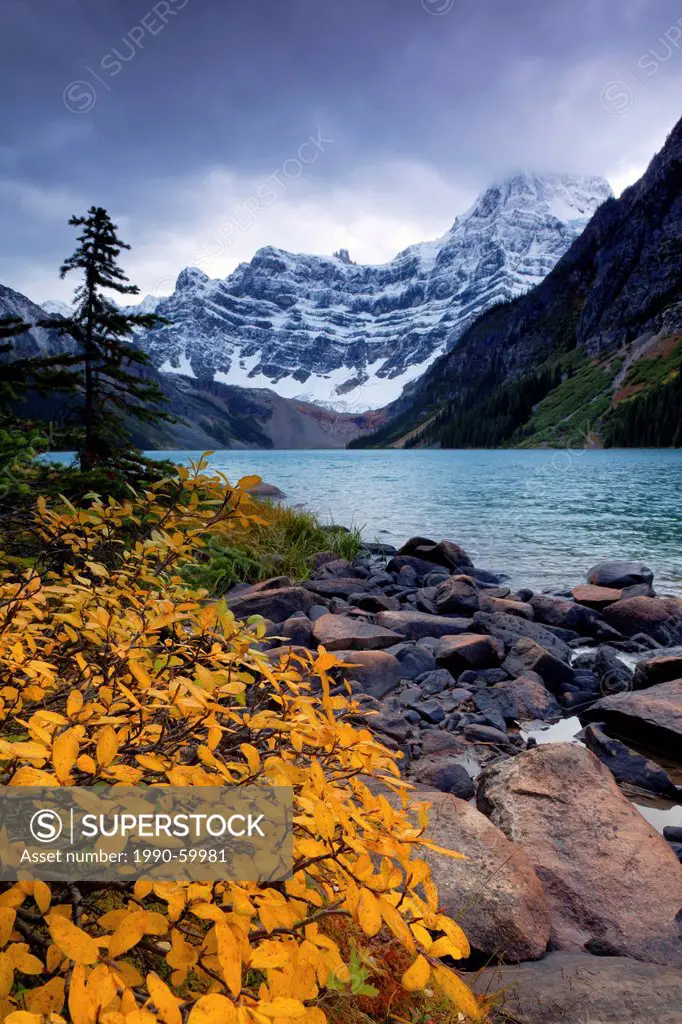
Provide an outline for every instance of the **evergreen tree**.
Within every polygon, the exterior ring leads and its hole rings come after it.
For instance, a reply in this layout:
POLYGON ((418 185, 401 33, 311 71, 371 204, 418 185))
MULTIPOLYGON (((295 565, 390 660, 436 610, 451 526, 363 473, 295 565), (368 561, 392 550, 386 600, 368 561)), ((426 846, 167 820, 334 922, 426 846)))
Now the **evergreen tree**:
POLYGON ((166 321, 153 314, 132 314, 124 312, 103 294, 104 289, 123 295, 139 295, 138 287, 130 284, 127 277, 117 263, 121 251, 131 247, 119 239, 116 227, 103 207, 91 207, 86 216, 72 217, 68 224, 82 229, 76 250, 59 269, 61 278, 71 271, 82 272, 83 280, 75 294, 75 312, 71 318, 45 320, 40 325, 71 335, 77 342, 83 393, 81 414, 84 431, 84 440, 79 454, 81 469, 85 472, 98 466, 119 462, 121 453, 128 456, 132 453, 125 422, 134 419, 147 422, 172 419, 161 407, 165 400, 162 390, 152 377, 145 377, 145 368, 150 365, 149 357, 130 342, 136 327, 149 328, 166 321))

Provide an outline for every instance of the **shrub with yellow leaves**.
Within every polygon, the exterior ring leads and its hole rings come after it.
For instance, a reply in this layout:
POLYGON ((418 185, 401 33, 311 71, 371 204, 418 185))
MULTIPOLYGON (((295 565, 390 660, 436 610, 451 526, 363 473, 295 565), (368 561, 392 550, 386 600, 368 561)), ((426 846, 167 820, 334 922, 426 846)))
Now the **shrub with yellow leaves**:
POLYGON ((451 1009, 453 1019, 482 1019, 485 1010, 443 958, 460 959, 469 955, 468 941, 456 923, 439 912, 437 893, 419 849, 425 846, 426 811, 415 821, 371 781, 383 780, 385 792, 404 792, 395 758, 367 729, 352 726, 359 712, 351 697, 331 696, 329 672, 338 662, 324 650, 273 664, 258 648, 264 624, 237 622, 226 606, 189 587, 179 570, 212 533, 250 522, 263 513, 247 493, 254 477, 231 487, 224 478, 207 476, 205 461, 121 503, 91 495, 83 506, 40 501, 30 533, 39 538, 40 554, 29 569, 0 564, 0 760, 4 786, 136 785, 237 786, 264 784, 292 787, 294 795, 294 862, 291 880, 278 884, 223 882, 47 883, 35 880, 0 884, 0 1018, 10 1024, 184 1024, 320 1024, 347 1016, 354 997, 349 948, 364 959, 363 978, 372 974, 372 942, 399 952, 400 986, 407 999, 436 993, 451 1009))

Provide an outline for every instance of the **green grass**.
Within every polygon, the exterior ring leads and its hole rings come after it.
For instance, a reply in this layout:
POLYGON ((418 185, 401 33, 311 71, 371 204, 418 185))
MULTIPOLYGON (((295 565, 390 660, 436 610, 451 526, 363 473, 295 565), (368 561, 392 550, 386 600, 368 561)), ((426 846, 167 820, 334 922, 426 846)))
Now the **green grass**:
POLYGON ((207 589, 211 594, 219 596, 238 583, 254 583, 274 576, 285 575, 297 582, 307 579, 311 572, 313 556, 323 551, 333 551, 341 558, 352 560, 360 551, 363 545, 360 530, 356 528, 347 530, 339 526, 323 526, 311 513, 302 510, 268 505, 264 509, 264 516, 268 521, 267 525, 252 524, 247 528, 233 531, 221 537, 211 537, 198 560, 185 567, 185 576, 193 585, 207 589))
POLYGON ((512 446, 522 448, 537 447, 540 443, 552 446, 582 445, 587 434, 594 429, 609 408, 611 397, 611 384, 618 367, 613 364, 608 368, 582 358, 576 364, 571 374, 543 400, 536 407, 530 419, 512 439, 512 446))

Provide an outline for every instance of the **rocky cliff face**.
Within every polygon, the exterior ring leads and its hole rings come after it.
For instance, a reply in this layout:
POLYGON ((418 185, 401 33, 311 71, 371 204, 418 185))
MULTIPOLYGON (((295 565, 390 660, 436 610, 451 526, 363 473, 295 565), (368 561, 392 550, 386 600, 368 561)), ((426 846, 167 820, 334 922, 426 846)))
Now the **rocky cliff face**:
POLYGON ((559 175, 543 177, 519 173, 485 191, 468 212, 457 218, 449 231, 439 239, 411 246, 387 264, 367 266, 353 264, 345 251, 330 257, 297 255, 269 247, 259 250, 250 263, 241 265, 225 280, 212 280, 195 267, 181 272, 173 295, 158 303, 157 312, 173 322, 140 335, 139 342, 161 370, 248 387, 271 387, 282 396, 308 399, 339 409, 362 410, 382 406, 399 397, 405 385, 417 379, 440 354, 449 350, 481 313, 500 302, 521 295, 544 279, 583 229, 593 212, 612 195, 609 184, 601 178, 559 175))
MULTIPOLYGON (((395 424, 375 440, 386 444, 437 418, 437 430, 426 437, 427 443, 438 443, 451 415, 474 422, 483 414, 504 417, 517 383, 538 372, 539 367, 558 368, 558 361, 574 352, 579 361, 601 368, 618 384, 618 360, 630 364, 634 356, 647 355, 648 344, 673 340, 682 328, 682 121, 672 131, 663 150, 655 156, 643 178, 618 198, 606 201, 546 279, 525 296, 480 317, 462 336, 456 349, 431 366, 418 384, 388 411, 395 424), (497 390, 502 395, 498 410, 490 400, 497 390)), ((609 406, 612 394, 604 385, 600 393, 609 406)), ((465 435, 459 430, 457 444, 470 444, 465 435)), ((533 403, 542 399, 542 386, 533 403)), ((514 439, 501 433, 499 441, 514 439)))

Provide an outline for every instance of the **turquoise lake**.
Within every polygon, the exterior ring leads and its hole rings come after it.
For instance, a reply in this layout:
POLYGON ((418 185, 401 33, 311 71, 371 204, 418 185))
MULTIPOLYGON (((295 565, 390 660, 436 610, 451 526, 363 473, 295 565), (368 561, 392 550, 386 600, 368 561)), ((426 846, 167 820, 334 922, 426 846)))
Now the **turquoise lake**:
MULTIPOLYGON (((620 558, 644 561, 655 571, 658 592, 682 595, 682 451, 661 450, 403 451, 229 451, 211 455, 210 464, 233 480, 254 472, 285 491, 287 503, 312 509, 323 521, 360 527, 365 538, 399 545, 412 535, 451 539, 463 545, 479 567, 507 572, 512 586, 565 587, 584 581, 586 571, 599 560, 620 558)), ((200 455, 196 452, 148 453, 185 462, 200 455)))

